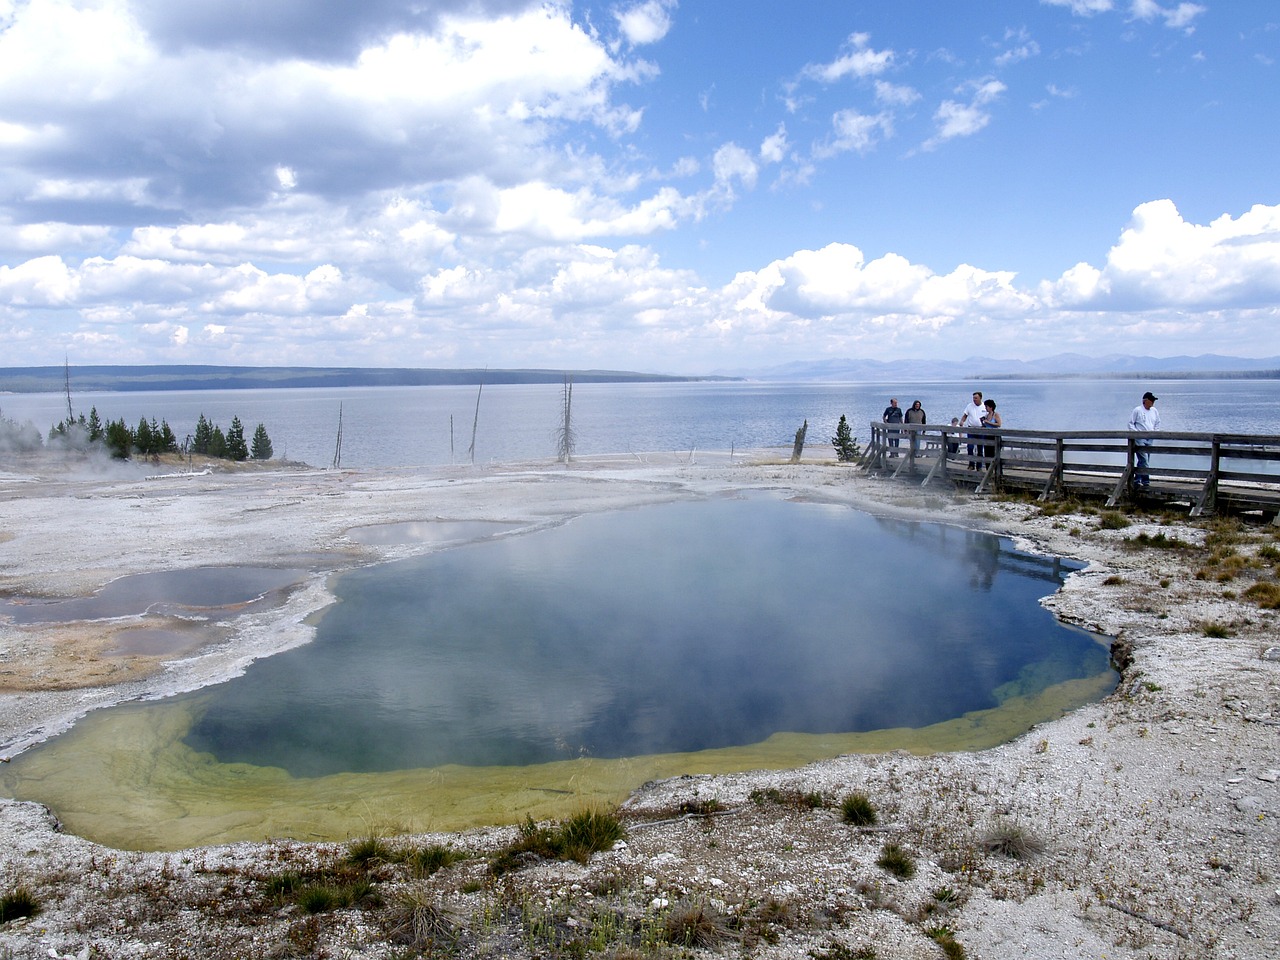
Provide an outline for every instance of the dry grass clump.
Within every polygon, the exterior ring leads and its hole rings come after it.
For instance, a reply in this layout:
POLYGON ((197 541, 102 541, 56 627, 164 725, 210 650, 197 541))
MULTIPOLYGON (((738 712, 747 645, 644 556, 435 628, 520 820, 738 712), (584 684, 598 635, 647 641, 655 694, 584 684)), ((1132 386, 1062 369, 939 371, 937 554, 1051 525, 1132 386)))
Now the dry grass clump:
POLYGON ((671 908, 664 918, 660 936, 667 943, 688 948, 701 947, 715 947, 732 936, 732 931, 717 911, 701 901, 682 901, 671 908))
POLYGON ((1243 592, 1243 597, 1250 600, 1263 609, 1275 609, 1280 608, 1280 584, 1269 581, 1260 581, 1253 584, 1243 592))
POLYGON ((995 824, 981 839, 981 846, 987 852, 1001 855, 1013 859, 1023 860, 1033 858, 1045 850, 1045 843, 1033 833, 1016 823, 1006 821, 995 824))

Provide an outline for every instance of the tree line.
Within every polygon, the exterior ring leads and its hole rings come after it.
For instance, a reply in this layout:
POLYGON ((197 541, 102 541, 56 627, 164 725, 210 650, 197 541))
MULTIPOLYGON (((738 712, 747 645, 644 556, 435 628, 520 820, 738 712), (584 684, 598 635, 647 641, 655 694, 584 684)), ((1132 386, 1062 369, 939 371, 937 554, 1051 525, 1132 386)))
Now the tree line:
MULTIPOLYGON (((48 433, 49 444, 77 449, 87 449, 100 444, 116 459, 128 459, 135 456, 154 458, 167 453, 198 454, 204 456, 235 461, 271 459, 274 453, 271 441, 263 423, 258 425, 250 441, 246 442, 244 428, 238 416, 234 416, 227 430, 199 415, 194 434, 181 444, 166 420, 141 418, 136 427, 131 427, 122 419, 103 422, 94 406, 87 417, 82 412, 77 419, 66 419, 54 425, 48 433)), ((26 433, 26 446, 30 448, 31 435, 26 433)), ((40 446, 39 435, 35 434, 35 448, 40 446)))

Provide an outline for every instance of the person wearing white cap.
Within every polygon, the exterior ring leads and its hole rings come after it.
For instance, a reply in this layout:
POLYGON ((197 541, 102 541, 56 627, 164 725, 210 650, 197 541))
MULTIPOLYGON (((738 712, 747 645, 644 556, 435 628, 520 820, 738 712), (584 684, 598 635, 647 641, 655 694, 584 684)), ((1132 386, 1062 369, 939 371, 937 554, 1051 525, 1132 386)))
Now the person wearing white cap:
MULTIPOLYGON (((1128 425, 1128 429, 1135 432, 1148 432, 1160 430, 1160 416, 1154 405, 1158 398, 1152 392, 1148 391, 1143 394, 1141 402, 1132 412, 1128 425)), ((1150 481, 1147 471, 1149 463, 1149 449, 1152 443, 1150 439, 1139 438, 1136 442, 1136 471, 1133 482, 1135 487, 1149 487, 1150 481)))

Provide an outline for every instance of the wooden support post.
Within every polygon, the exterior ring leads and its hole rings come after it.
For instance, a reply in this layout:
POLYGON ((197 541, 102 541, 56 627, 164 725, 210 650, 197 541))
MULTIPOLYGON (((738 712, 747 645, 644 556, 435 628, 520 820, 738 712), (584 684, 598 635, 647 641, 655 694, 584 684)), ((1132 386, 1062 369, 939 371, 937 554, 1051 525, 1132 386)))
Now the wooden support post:
POLYGON ((1056 440, 1055 451, 1055 464, 1043 489, 1038 498, 1039 501, 1046 501, 1052 493, 1058 493, 1065 467, 1065 442, 1059 436, 1056 440))
POLYGON ((1200 496, 1190 511, 1190 517, 1200 517, 1206 510, 1212 513, 1216 510, 1217 490, 1220 464, 1221 442, 1219 437, 1213 436, 1211 443, 1211 459, 1210 468, 1205 480, 1200 496))

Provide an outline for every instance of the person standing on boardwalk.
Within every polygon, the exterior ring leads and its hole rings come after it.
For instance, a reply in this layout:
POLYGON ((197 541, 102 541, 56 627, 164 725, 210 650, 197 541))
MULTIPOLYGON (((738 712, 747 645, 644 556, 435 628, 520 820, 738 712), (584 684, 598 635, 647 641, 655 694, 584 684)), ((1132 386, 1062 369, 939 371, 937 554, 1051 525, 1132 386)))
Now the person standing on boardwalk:
MULTIPOLYGON (((965 409, 959 419, 959 425, 963 427, 976 427, 981 426, 982 418, 985 414, 982 391, 974 391, 971 402, 965 409)), ((976 445, 970 441, 967 445, 967 453, 970 458, 968 469, 976 469, 977 463, 972 459, 976 445)), ((966 438, 970 440, 975 439, 972 434, 966 438)))
MULTIPOLYGON (((927 416, 925 411, 922 406, 921 401, 915 400, 912 405, 905 413, 905 423, 923 425, 927 423, 927 416)), ((909 441, 913 457, 918 447, 919 431, 912 431, 909 436, 909 441)))
MULTIPOLYGON (((992 399, 985 399, 984 404, 984 414, 981 420, 982 427, 997 428, 1002 427, 1002 417, 996 410, 996 402, 992 399)), ((989 462, 995 458, 996 446, 989 442, 983 446, 983 455, 989 462)), ((987 437, 988 442, 994 438, 987 437)))
MULTIPOLYGON (((1148 391, 1144 393, 1140 404, 1134 408, 1129 420, 1128 429, 1135 432, 1151 432, 1160 430, 1160 416, 1154 405, 1158 398, 1152 392, 1148 391)), ((1150 438, 1140 438, 1135 441, 1136 453, 1136 468, 1133 480, 1134 487, 1149 487, 1150 481, 1148 471, 1151 442, 1150 438)))
MULTIPOLYGON (((903 420, 903 411, 898 405, 897 398, 891 398, 882 415, 882 422, 889 424, 901 424, 903 420)), ((888 433, 888 444, 891 449, 890 457, 898 457, 897 449, 900 444, 899 431, 891 427, 888 433)))

